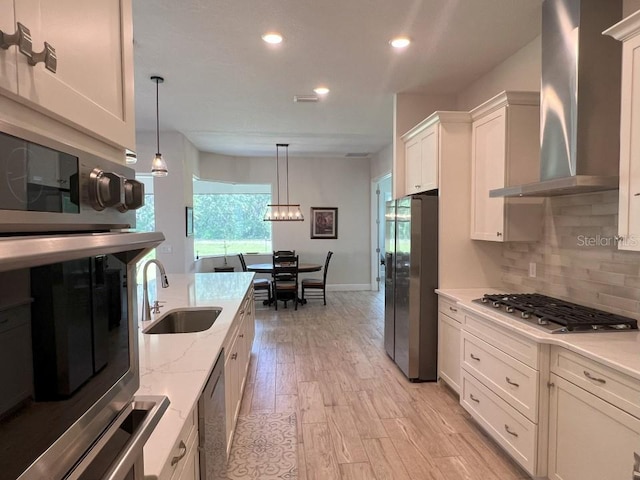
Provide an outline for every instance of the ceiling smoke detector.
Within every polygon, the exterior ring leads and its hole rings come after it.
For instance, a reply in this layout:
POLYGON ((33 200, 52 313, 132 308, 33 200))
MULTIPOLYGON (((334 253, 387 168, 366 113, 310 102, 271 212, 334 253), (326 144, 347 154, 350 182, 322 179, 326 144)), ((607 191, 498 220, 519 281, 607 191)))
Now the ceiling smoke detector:
POLYGON ((318 102, 319 98, 317 95, 294 95, 293 100, 296 103, 313 103, 318 102))

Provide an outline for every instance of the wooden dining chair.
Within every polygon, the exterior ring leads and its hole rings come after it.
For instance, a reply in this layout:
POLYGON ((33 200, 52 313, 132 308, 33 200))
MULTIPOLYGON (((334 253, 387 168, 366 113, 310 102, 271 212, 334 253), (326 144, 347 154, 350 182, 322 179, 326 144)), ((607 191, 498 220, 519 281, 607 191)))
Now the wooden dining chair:
POLYGON ((326 282, 329 263, 334 252, 329 251, 327 255, 324 267, 323 277, 322 279, 306 278, 302 280, 301 285, 302 292, 301 297, 303 304, 305 301, 305 290, 312 290, 306 294, 312 296, 310 297, 320 298, 320 295, 323 299, 324 305, 326 305, 326 282))
MULTIPOLYGON (((285 257, 292 257, 296 256, 296 254, 295 250, 276 250, 278 251, 273 251, 273 256, 277 258, 276 259, 284 256, 285 257)), ((282 275, 280 280, 287 280, 287 279, 286 275, 282 275)), ((291 278, 288 279, 291 280, 291 278)))
POLYGON ((298 295, 298 264, 299 266, 298 256, 281 256, 277 257, 273 255, 273 270, 272 279, 273 297, 276 311, 278 308, 278 299, 283 301, 286 309, 288 301, 293 301, 295 310, 296 310, 299 302, 298 295))
MULTIPOLYGON (((272 297, 271 293, 272 289, 271 281, 267 279, 263 278, 254 278, 253 283, 255 298, 257 300, 266 294, 266 303, 269 304, 272 302, 272 297)), ((242 271, 247 272, 247 266, 243 254, 238 254, 238 255, 242 269, 242 271)))

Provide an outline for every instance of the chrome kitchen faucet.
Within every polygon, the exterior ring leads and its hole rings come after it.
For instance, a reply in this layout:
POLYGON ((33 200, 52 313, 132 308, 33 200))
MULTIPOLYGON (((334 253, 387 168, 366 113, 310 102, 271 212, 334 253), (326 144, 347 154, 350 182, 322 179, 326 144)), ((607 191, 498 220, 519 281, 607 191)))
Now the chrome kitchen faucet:
POLYGON ((147 321, 151 319, 151 308, 149 302, 148 291, 147 270, 150 264, 156 264, 160 271, 161 280, 161 284, 162 288, 167 288, 169 284, 165 269, 163 265, 159 260, 155 259, 150 259, 144 264, 143 269, 143 309, 142 322, 147 321))

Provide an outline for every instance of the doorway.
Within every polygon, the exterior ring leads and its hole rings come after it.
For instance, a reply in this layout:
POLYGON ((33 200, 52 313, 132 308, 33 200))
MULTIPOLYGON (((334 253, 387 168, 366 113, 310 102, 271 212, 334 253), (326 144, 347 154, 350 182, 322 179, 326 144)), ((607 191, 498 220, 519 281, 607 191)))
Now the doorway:
POLYGON ((371 250, 372 254, 371 263, 371 290, 375 291, 379 291, 384 288, 384 280, 385 270, 381 260, 385 258, 385 224, 384 219, 386 202, 392 199, 392 189, 391 174, 388 174, 373 180, 372 185, 372 223, 372 243, 371 250))

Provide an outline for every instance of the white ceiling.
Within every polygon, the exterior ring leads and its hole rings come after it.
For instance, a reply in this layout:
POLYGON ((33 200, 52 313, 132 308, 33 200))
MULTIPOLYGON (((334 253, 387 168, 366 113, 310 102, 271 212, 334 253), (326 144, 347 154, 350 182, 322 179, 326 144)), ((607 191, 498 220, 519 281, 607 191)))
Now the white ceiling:
POLYGON ((276 143, 290 143, 291 155, 338 156, 358 152, 375 153, 392 141, 392 95, 397 92, 420 92, 432 94, 456 94, 540 34, 540 0, 134 0, 136 126, 138 131, 155 131, 155 85, 148 77, 161 74, 166 82, 160 85, 160 129, 181 131, 199 150, 231 155, 274 156, 276 143), (332 90, 319 104, 293 103, 294 94, 309 94, 322 83, 332 90), (399 34, 409 35, 414 43, 406 50, 398 53, 388 45, 388 39, 399 34), (283 34, 285 41, 275 48, 262 42, 261 34, 274 29, 283 34))

